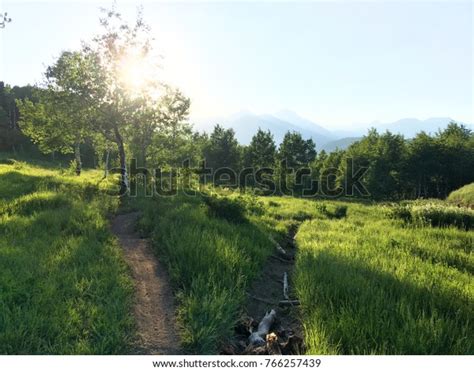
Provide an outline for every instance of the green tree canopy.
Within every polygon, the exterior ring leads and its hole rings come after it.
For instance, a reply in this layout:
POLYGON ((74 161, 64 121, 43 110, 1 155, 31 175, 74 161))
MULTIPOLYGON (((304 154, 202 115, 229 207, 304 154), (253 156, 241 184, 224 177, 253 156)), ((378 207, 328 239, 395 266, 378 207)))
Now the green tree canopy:
POLYGON ((204 156, 207 166, 213 169, 213 171, 224 167, 233 169, 234 171, 238 171, 240 167, 240 154, 239 145, 235 137, 235 133, 233 129, 224 129, 221 125, 216 125, 213 131, 210 135, 209 140, 204 150, 204 156))
POLYGON ((274 138, 270 131, 263 131, 260 127, 256 134, 252 138, 250 143, 245 149, 244 155, 245 166, 251 167, 256 169, 266 167, 272 167, 275 165, 276 155, 276 147, 275 143, 274 138))
POLYGON ((285 135, 282 142, 279 147, 279 151, 278 156, 280 160, 287 160, 287 166, 291 168, 298 168, 306 166, 316 158, 316 150, 315 145, 312 139, 304 140, 300 133, 288 131, 285 135))

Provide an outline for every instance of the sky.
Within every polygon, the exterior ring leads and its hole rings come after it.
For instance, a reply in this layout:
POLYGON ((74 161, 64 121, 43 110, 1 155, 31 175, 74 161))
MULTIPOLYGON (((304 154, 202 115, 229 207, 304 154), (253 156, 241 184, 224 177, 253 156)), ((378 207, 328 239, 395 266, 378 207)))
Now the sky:
MULTIPOLYGON (((242 110, 249 110, 256 113, 270 113, 283 109, 290 109, 330 129, 347 129, 374 121, 389 122, 406 117, 425 119, 431 117, 447 117, 473 124, 473 4, 469 1, 407 2, 369 1, 365 2, 345 1, 266 2, 240 1, 188 2, 126 1, 117 0, 118 8, 126 18, 133 20, 137 5, 143 4, 145 19, 151 27, 158 52, 163 56, 159 73, 165 81, 172 83, 192 99, 191 117, 196 118, 223 116, 242 110)), ((7 11, 12 20, 0 33, 0 79, 11 85, 18 85, 39 83, 47 66, 57 58, 62 50, 72 50, 100 30, 98 19, 100 6, 110 6, 113 2, 73 1, 43 1, 0 0, 0 12, 7 11)))

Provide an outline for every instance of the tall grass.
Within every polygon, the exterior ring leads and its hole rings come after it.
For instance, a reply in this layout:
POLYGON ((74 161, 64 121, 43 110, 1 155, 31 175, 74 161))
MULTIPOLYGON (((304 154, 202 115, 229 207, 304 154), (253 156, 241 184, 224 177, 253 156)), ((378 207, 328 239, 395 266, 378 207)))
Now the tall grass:
POLYGON ((302 304, 301 320, 304 326, 309 354, 472 354, 474 350, 472 335, 474 331, 474 258, 473 253, 474 233, 453 228, 435 228, 428 226, 416 228, 406 228, 401 221, 390 219, 382 213, 380 206, 366 206, 351 204, 346 219, 315 219, 302 225, 297 236, 298 252, 295 279, 297 291, 302 304))
MULTIPOLYGON (((309 200, 286 197, 262 197, 234 194, 213 196, 183 196, 132 199, 129 206, 143 211, 139 227, 151 237, 157 254, 167 265, 175 291, 184 344, 190 353, 214 354, 230 336, 244 306, 249 285, 258 275, 274 248, 269 235, 278 240, 300 225, 296 238, 298 249, 294 276, 289 279, 301 302, 301 318, 309 354, 472 354, 474 326, 474 232, 467 230, 465 219, 459 225, 457 213, 466 211, 426 202, 410 203, 406 221, 423 220, 423 223, 407 223, 398 217, 392 219, 381 205, 365 205, 352 202, 309 200)), ((130 314, 132 286, 120 249, 108 230, 107 215, 118 208, 117 199, 103 194, 110 184, 100 181, 100 172, 88 171, 80 178, 70 175, 68 170, 56 170, 13 161, 0 167, 0 354, 112 354, 128 352, 134 332, 133 320, 130 314)))
POLYGON ((108 231, 107 213, 113 212, 117 206, 117 200, 102 193, 106 186, 99 182, 100 174, 90 171, 80 178, 69 176, 64 172, 29 165, 19 162, 13 162, 9 165, 0 165, 0 354, 120 354, 128 351, 133 331, 133 321, 130 315, 132 287, 128 272, 117 243, 108 231))
POLYGON ((173 284, 177 293, 180 324, 183 330, 182 337, 185 346, 191 353, 209 354, 217 352, 224 341, 233 334, 233 330, 245 300, 245 291, 250 282, 258 273, 272 247, 267 235, 258 226, 247 220, 243 220, 237 208, 228 205, 233 201, 227 200, 221 204, 214 201, 205 203, 202 197, 181 196, 153 199, 143 199, 137 203, 144 212, 140 225, 144 232, 152 236, 154 248, 161 259, 166 261, 173 284), (230 210, 233 216, 238 215, 238 219, 222 217, 223 210, 230 210))
POLYGON ((389 217, 402 219, 406 223, 421 226, 430 225, 434 227, 447 227, 452 226, 468 230, 474 228, 474 211, 464 207, 453 206, 439 201, 433 202, 434 201, 420 202, 418 201, 395 205, 386 208, 386 212, 389 217))
POLYGON ((155 199, 143 198, 132 202, 144 212, 140 225, 144 233, 152 237, 156 254, 166 262, 177 294, 179 317, 185 347, 189 352, 203 354, 216 353, 224 342, 233 335, 234 328, 247 299, 245 294, 252 280, 257 278, 268 256, 275 248, 269 237, 281 238, 288 233, 289 229, 304 220, 316 217, 323 218, 311 202, 291 198, 277 197, 270 198, 226 192, 226 196, 213 194, 202 197, 197 195, 193 197, 183 195, 155 199))

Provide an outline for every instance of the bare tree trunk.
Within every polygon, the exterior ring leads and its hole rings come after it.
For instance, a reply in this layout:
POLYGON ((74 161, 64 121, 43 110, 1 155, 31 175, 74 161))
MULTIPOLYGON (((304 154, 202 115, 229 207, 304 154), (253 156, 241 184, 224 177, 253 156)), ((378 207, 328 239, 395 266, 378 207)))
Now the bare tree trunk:
POLYGON ((124 146, 123 139, 116 125, 114 128, 114 132, 118 148, 120 163, 120 171, 121 175, 120 184, 120 195, 123 196, 129 193, 129 181, 126 166, 126 156, 124 146))
POLYGON ((146 146, 144 143, 142 146, 142 165, 145 169, 146 167, 146 153, 147 151, 146 146))
POLYGON ((76 175, 79 176, 80 176, 82 168, 81 154, 80 151, 80 143, 78 139, 75 144, 74 152, 75 156, 76 168, 76 175))
POLYGON ((106 152, 105 164, 104 169, 104 178, 106 178, 108 177, 109 167, 109 163, 110 149, 111 148, 107 147, 106 152))

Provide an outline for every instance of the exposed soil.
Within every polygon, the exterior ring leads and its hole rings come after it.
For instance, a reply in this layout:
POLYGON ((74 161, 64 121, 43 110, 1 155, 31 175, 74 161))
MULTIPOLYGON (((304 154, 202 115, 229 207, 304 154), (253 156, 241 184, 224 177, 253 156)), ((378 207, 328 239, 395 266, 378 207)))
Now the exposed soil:
POLYGON ((136 320, 138 336, 134 348, 134 354, 153 354, 172 355, 181 353, 180 341, 176 328, 174 300, 167 273, 163 266, 151 250, 149 240, 141 238, 135 230, 135 225, 140 214, 138 212, 116 215, 111 224, 112 231, 118 238, 120 243, 124 250, 125 257, 131 269, 135 287, 134 315, 136 320))
POLYGON ((286 271, 288 278, 290 299, 296 299, 292 289, 292 277, 296 247, 294 240, 299 225, 295 224, 283 241, 279 241, 280 246, 286 251, 285 255, 280 254, 276 249, 265 264, 261 274, 249 289, 245 315, 237 326, 234 339, 223 347, 221 354, 269 354, 269 343, 264 347, 253 347, 248 344, 248 337, 256 328, 266 313, 273 309, 276 311, 276 320, 271 329, 278 339, 282 354, 298 354, 304 351, 302 327, 298 319, 299 306, 280 306, 279 302, 285 299, 283 293, 283 278, 286 271))

